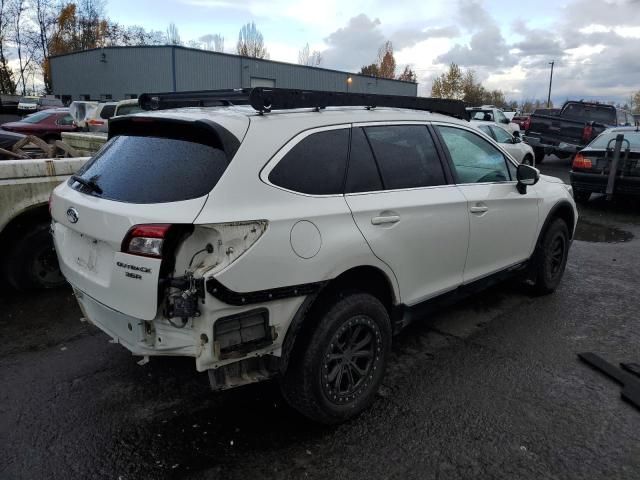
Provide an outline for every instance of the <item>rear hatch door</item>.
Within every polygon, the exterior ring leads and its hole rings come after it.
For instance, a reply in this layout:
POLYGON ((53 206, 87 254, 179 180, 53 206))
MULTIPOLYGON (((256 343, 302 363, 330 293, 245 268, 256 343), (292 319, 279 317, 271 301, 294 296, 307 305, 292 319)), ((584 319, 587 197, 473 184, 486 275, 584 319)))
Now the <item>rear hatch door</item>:
POLYGON ((207 125, 196 125, 192 122, 170 122, 153 120, 118 132, 92 160, 67 182, 55 189, 52 199, 52 216, 54 220, 54 239, 63 273, 72 285, 112 309, 137 318, 150 320, 156 316, 159 298, 158 287, 161 271, 172 259, 166 241, 160 258, 129 253, 123 242, 131 228, 137 225, 171 224, 173 230, 188 229, 200 212, 209 194, 227 168, 231 153, 215 132, 207 125))

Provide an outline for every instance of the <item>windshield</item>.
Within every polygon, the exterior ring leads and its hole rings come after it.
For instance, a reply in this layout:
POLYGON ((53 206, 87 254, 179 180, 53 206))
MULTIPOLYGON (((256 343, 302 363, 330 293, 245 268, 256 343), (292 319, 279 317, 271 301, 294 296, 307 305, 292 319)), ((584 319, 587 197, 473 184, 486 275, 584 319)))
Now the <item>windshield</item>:
MULTIPOLYGON (((172 202, 193 199, 207 195, 217 183, 229 163, 223 150, 205 144, 170 138, 121 135, 113 138, 76 174, 83 179, 96 184, 102 191, 101 198, 131 203, 157 203, 172 202)), ((95 191, 89 192, 80 184, 71 180, 70 184, 75 189, 96 195, 95 191)))
MULTIPOLYGON (((595 149, 606 149, 610 141, 616 138, 617 135, 621 133, 623 134, 625 139, 629 141, 631 149, 640 149, 640 132, 632 131, 627 132, 610 132, 604 133, 600 135, 588 145, 588 148, 595 149)), ((626 144, 624 142, 622 149, 626 148, 626 144)), ((613 142, 610 147, 613 148, 614 144, 613 142)))
POLYGON ((38 123, 47 118, 51 115, 53 115, 53 113, 44 111, 43 112, 39 112, 28 116, 21 120, 23 121, 21 122, 33 124, 38 123))
POLYGON ((19 103, 26 104, 37 104, 39 99, 40 98, 34 97, 22 97, 19 103))

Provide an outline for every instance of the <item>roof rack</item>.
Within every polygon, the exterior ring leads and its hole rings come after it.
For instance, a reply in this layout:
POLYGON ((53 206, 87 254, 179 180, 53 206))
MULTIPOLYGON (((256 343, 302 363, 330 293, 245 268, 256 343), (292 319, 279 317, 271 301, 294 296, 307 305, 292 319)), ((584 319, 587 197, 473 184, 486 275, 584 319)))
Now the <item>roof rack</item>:
POLYGON ((249 97, 250 89, 223 89, 219 90, 212 90, 177 92, 151 93, 143 93, 138 99, 139 106, 145 110, 160 110, 187 107, 207 107, 216 106, 245 105, 249 103, 249 97))
POLYGON ((220 106, 249 104, 258 112, 262 114, 277 110, 309 108, 319 111, 327 107, 359 106, 369 109, 380 107, 402 108, 443 114, 465 120, 469 120, 469 114, 465 108, 466 104, 460 100, 420 97, 358 93, 353 93, 258 87, 251 89, 219 90, 185 92, 177 92, 142 94, 139 98, 139 105, 146 110, 153 110, 199 106, 220 106))

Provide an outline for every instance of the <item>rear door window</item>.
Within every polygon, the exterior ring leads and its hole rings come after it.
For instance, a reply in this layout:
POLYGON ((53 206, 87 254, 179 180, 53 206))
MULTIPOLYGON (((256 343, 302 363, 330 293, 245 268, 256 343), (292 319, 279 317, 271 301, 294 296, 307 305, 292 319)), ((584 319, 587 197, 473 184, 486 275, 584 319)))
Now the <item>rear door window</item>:
POLYGON ((269 181, 275 185, 297 192, 314 195, 342 194, 346 167, 349 143, 349 128, 341 128, 313 133, 299 141, 278 163, 269 174, 269 181))
POLYGON ((102 193, 91 190, 77 182, 69 181, 73 188, 85 193, 112 200, 131 203, 159 203, 189 200, 207 195, 214 187, 224 172, 229 162, 223 150, 210 145, 171 138, 121 135, 111 139, 78 173, 83 179, 93 182, 101 189, 102 193))
POLYGON ((385 190, 433 186, 446 184, 445 175, 434 143, 426 126, 422 125, 390 125, 377 127, 365 127, 364 130, 371 146, 381 174, 385 190))
POLYGON ((345 193, 351 193, 383 190, 383 186, 377 166, 367 139, 362 128, 352 128, 352 134, 348 172, 345 193))

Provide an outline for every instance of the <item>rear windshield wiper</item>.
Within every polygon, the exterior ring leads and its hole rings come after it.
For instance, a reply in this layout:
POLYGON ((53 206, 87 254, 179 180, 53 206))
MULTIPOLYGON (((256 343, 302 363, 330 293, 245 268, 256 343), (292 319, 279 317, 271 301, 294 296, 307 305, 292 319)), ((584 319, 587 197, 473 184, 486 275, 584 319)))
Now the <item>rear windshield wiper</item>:
POLYGON ((102 194, 104 192, 103 191, 94 181, 85 179, 77 175, 73 175, 69 178, 74 181, 86 187, 92 191, 98 194, 102 194))

